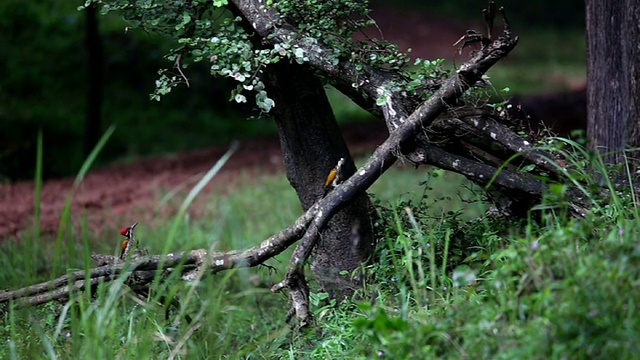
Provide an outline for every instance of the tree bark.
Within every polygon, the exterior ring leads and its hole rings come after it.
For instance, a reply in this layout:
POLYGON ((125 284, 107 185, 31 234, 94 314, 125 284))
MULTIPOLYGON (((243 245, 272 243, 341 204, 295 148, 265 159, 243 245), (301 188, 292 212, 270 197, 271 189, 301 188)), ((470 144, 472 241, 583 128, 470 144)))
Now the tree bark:
MULTIPOLYGON (((276 103, 273 113, 278 129, 287 177, 297 194, 305 211, 324 195, 325 179, 341 158, 346 159, 341 172, 344 179, 355 173, 355 166, 332 111, 320 80, 310 72, 308 68, 282 61, 269 69, 269 94, 276 103)), ((316 278, 325 290, 334 298, 341 298, 351 295, 360 285, 361 281, 357 276, 352 278, 352 272, 360 267, 372 254, 373 244, 373 230, 369 212, 370 204, 367 195, 360 195, 349 205, 336 214, 329 223, 327 228, 321 232, 319 241, 315 249, 311 267, 316 278)))
POLYGON ((605 158, 608 163, 615 164, 623 161, 622 155, 625 148, 640 146, 640 16, 640 0, 586 0, 586 17, 588 52, 588 68, 587 72, 588 88, 588 122, 587 131, 592 147, 610 155, 605 158))

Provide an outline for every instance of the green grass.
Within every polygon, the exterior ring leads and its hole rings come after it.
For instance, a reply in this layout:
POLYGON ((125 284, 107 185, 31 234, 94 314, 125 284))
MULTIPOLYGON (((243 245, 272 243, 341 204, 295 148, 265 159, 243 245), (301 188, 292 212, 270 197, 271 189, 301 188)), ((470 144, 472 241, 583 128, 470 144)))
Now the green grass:
POLYGON ((395 165, 383 175, 370 189, 376 200, 383 206, 397 206, 401 203, 409 202, 414 203, 422 202, 428 204, 428 216, 441 216, 447 214, 460 213, 463 219, 472 219, 478 217, 486 210, 486 206, 481 201, 481 189, 465 180, 463 176, 437 169, 432 169, 427 171, 423 168, 414 169, 411 165, 395 165))
POLYGON ((584 85, 586 81, 586 49, 585 36, 583 30, 566 30, 562 32, 546 30, 518 32, 519 42, 517 46, 507 58, 494 66, 488 73, 493 85, 496 89, 511 88, 511 93, 522 95, 539 93, 564 91, 584 85))
MULTIPOLYGON (((593 202, 593 211, 584 219, 568 219, 561 187, 556 188, 535 212, 540 221, 514 221, 478 217, 484 208, 478 201, 477 190, 456 176, 438 171, 393 168, 371 189, 378 204, 380 240, 376 250, 376 263, 367 266, 368 284, 354 299, 339 304, 330 300, 312 283, 311 307, 316 320, 309 331, 298 332, 283 323, 289 300, 285 294, 270 294, 269 287, 283 277, 290 254, 290 250, 267 262, 278 272, 263 268, 231 270, 188 283, 175 279, 156 286, 154 294, 170 292, 182 302, 166 321, 162 304, 137 300, 118 282, 100 288, 94 300, 81 293, 70 302, 52 303, 29 309, 11 309, 0 316, 0 358, 223 358, 315 358, 319 359, 412 358, 536 359, 541 358, 633 358, 638 351, 640 287, 639 213, 624 189, 618 189, 609 199, 599 200, 587 186, 583 189, 593 202)), ((158 219, 157 224, 141 224, 137 237, 153 252, 199 248, 236 249, 250 247, 292 222, 301 212, 296 196, 282 175, 240 179, 235 191, 225 194, 198 195, 194 203, 184 209, 174 226, 174 218, 158 219), (173 228, 174 236, 171 244, 164 243, 173 228)), ((0 244, 0 288, 14 288, 60 275, 52 269, 50 255, 57 245, 27 230, 30 242, 0 244), (25 269, 29 257, 38 267, 25 269)), ((88 252, 114 252, 118 236, 96 237, 85 229, 64 240, 82 256, 71 257, 69 251, 60 253, 57 261, 71 268, 84 268, 88 252)), ((598 157, 583 151, 576 143, 555 141, 554 148, 572 163, 575 179, 593 175, 585 165, 591 164, 606 172, 598 157)), ((178 211, 188 188, 163 203, 178 211)))

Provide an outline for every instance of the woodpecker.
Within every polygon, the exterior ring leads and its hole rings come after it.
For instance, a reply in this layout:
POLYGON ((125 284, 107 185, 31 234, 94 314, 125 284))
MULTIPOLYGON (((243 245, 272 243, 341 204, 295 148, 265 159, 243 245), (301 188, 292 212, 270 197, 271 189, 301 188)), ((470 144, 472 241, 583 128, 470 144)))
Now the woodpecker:
POLYGON ((344 163, 344 158, 340 158, 337 164, 329 173, 325 181, 324 188, 324 196, 332 189, 336 187, 342 181, 341 170, 344 163))
POLYGON ((121 253, 120 255, 121 259, 124 259, 126 255, 127 251, 127 247, 129 246, 129 242, 131 242, 131 246, 133 246, 135 241, 135 238, 133 232, 136 226, 137 226, 137 222, 132 225, 121 229, 120 234, 121 235, 125 237, 121 244, 121 253))

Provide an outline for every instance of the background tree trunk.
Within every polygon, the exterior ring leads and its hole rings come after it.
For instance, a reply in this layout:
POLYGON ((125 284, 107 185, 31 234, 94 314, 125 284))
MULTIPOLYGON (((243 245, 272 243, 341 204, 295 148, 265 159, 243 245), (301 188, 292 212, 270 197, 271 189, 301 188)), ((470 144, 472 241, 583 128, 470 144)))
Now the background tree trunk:
POLYGON ((588 122, 587 131, 592 147, 611 154, 606 158, 609 163, 620 163, 622 159, 622 151, 627 147, 636 147, 640 146, 640 0, 586 0, 586 17, 588 52, 588 122))
POLYGON ((85 10, 85 48, 87 56, 87 96, 84 138, 84 151, 85 155, 89 154, 97 143, 101 135, 101 109, 103 94, 103 80, 104 54, 101 37, 99 31, 98 8, 95 3, 88 6, 85 10))
MULTIPOLYGON (((355 167, 330 106, 321 82, 303 66, 282 61, 269 69, 269 95, 276 101, 273 114, 277 124, 287 177, 297 194, 305 211, 324 194, 324 182, 331 169, 335 167, 340 158, 345 158, 343 172, 345 176, 353 174, 355 167)), ((325 290, 334 298, 349 296, 360 284, 361 280, 351 277, 351 273, 370 257, 373 247, 373 233, 369 210, 371 209, 368 197, 364 195, 336 214, 322 233, 314 254, 311 266, 315 276, 325 290), (340 275, 341 271, 346 271, 347 275, 340 275)))

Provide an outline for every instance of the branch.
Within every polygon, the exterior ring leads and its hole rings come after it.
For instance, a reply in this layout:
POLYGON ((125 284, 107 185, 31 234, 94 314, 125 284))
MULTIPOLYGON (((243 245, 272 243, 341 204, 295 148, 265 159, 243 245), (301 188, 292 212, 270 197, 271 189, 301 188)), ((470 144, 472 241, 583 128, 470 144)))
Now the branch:
MULTIPOLYGON (((13 291, 0 292, 0 304, 19 299, 42 294, 50 294, 60 289, 65 289, 67 295, 75 289, 74 285, 89 279, 101 279, 106 282, 114 280, 118 276, 126 272, 130 274, 144 275, 146 271, 151 271, 152 276, 147 272, 141 279, 153 279, 155 271, 173 268, 181 265, 185 273, 192 271, 194 267, 206 265, 213 273, 236 267, 251 267, 259 265, 283 251, 301 237, 318 210, 318 207, 312 207, 293 224, 267 239, 257 246, 243 251, 231 251, 227 252, 209 251, 202 249, 164 255, 144 256, 133 259, 129 262, 124 262, 119 258, 112 255, 95 254, 91 256, 101 264, 107 264, 87 271, 79 270, 52 280, 13 291), (68 284, 74 284, 71 288, 68 284)), ((24 305, 36 305, 52 300, 49 295, 40 297, 41 301, 32 301, 24 305)))
MULTIPOLYGON (((496 41, 491 43, 469 62, 465 64, 435 92, 433 96, 423 103, 405 120, 398 127, 383 144, 379 146, 365 164, 348 179, 331 192, 320 203, 320 211, 295 251, 286 277, 282 282, 273 287, 274 291, 286 288, 290 290, 294 311, 302 326, 306 325, 310 316, 308 310, 308 291, 303 271, 303 266, 316 243, 318 238, 317 231, 322 228, 335 213, 351 199, 362 193, 377 180, 379 176, 391 166, 397 159, 397 149, 402 148, 404 144, 411 141, 422 129, 430 125, 443 112, 447 109, 447 104, 452 103, 466 91, 471 85, 477 81, 487 69, 505 55, 515 46, 515 42, 503 37, 496 41)), ((423 154, 424 160, 429 159, 429 152, 423 154)))
MULTIPOLYGON (((371 67, 366 65, 356 68, 356 64, 348 59, 342 58, 336 65, 331 59, 338 55, 335 50, 326 46, 320 41, 308 41, 308 36, 302 33, 298 33, 293 26, 283 22, 275 11, 258 0, 232 0, 231 2, 252 26, 260 38, 267 39, 271 44, 286 43, 303 50, 310 66, 332 80, 337 88, 351 98, 362 107, 380 118, 381 112, 375 105, 376 99, 391 89, 394 82, 405 82, 404 78, 397 73, 371 67)), ((387 126, 390 130, 398 128, 411 112, 417 102, 396 93, 390 93, 389 103, 395 107, 395 112, 388 118, 387 126), (406 101, 412 102, 411 106, 402 105, 406 101)))
MULTIPOLYGON (((465 109, 465 113, 457 115, 455 110, 449 112, 454 114, 454 119, 459 121, 466 125, 466 127, 475 129, 478 133, 483 135, 487 143, 495 144, 499 146, 504 150, 508 151, 510 155, 517 154, 521 154, 525 159, 551 174, 555 175, 555 178, 561 178, 558 168, 548 161, 556 157, 547 152, 534 148, 533 144, 519 136, 512 130, 497 121, 498 115, 493 113, 488 113, 476 110, 472 113, 465 109)), ((462 125, 458 124, 451 127, 460 129, 464 128, 462 125)))
MULTIPOLYGON (((523 195, 521 204, 533 204, 540 199, 545 185, 534 175, 551 176, 553 180, 565 178, 560 169, 547 161, 555 157, 533 148, 531 144, 501 123, 505 115, 495 114, 489 117, 463 116, 453 127, 459 132, 463 123, 476 129, 465 140, 472 136, 486 139, 473 150, 471 159, 459 156, 434 147, 423 135, 419 129, 428 129, 436 118, 431 115, 455 104, 460 95, 482 79, 482 75, 492 66, 507 55, 517 44, 518 38, 512 34, 503 10, 498 11, 503 18, 504 26, 499 38, 492 40, 474 32, 463 36, 464 47, 478 39, 482 46, 469 61, 462 65, 453 76, 443 82, 433 96, 414 111, 419 101, 407 93, 390 91, 407 80, 398 72, 377 68, 342 58, 337 64, 333 62, 335 51, 323 44, 320 38, 310 42, 307 34, 298 32, 294 26, 283 21, 273 9, 258 0, 232 0, 231 2, 255 30, 263 43, 285 43, 303 50, 310 66, 331 80, 333 85, 363 108, 378 117, 383 117, 392 137, 397 132, 405 132, 398 143, 400 152, 413 163, 439 166, 459 173, 465 170, 464 176, 481 185, 486 185, 487 180, 480 177, 495 173, 496 166, 519 152, 525 160, 538 166, 530 175, 507 172, 496 177, 495 182, 503 197, 509 198, 513 192, 523 195), (495 143, 501 147, 503 153, 487 157, 478 154, 496 154, 495 143), (380 106, 376 106, 377 98, 387 98, 386 102, 380 106), (425 121, 416 122, 409 119, 416 114, 425 121), (436 151, 440 153, 441 157, 433 156, 436 151), (452 165, 465 163, 465 167, 452 165), (426 108, 432 113, 425 113, 426 108)), ((573 206, 575 216, 584 216, 583 206, 579 200, 573 206)), ((457 132, 452 130, 450 137, 457 132)))
MULTIPOLYGON (((376 68, 344 59, 335 64, 330 60, 335 51, 323 45, 322 41, 309 41, 305 35, 296 31, 295 27, 283 22, 275 11, 258 0, 231 0, 239 14, 243 15, 255 30, 258 36, 272 43, 286 43, 302 49, 309 60, 309 65, 331 79, 334 86, 361 106, 375 115, 384 118, 390 133, 402 128, 404 132, 410 129, 402 126, 419 102, 405 93, 400 93, 389 91, 396 84, 406 82, 404 78, 396 72, 376 68), (375 105, 377 98, 387 98, 386 102, 379 107, 375 105)), ((512 36, 505 16, 505 25, 501 36, 493 41, 489 41, 466 63, 459 68, 455 75, 442 83, 440 89, 430 98, 428 107, 438 106, 437 111, 442 111, 441 107, 446 107, 474 84, 482 79, 482 75, 516 46, 518 38, 512 36)), ((501 124, 487 120, 480 121, 475 117, 475 126, 491 137, 491 141, 504 141, 504 148, 524 153, 526 158, 543 167, 552 173, 557 171, 531 149, 531 145, 501 124), (510 136, 506 139, 501 139, 498 134, 510 136)), ((409 160, 417 164, 425 163, 425 153, 431 150, 417 146, 420 141, 413 141, 406 140, 400 150, 409 160)), ((428 128, 435 119, 418 124, 423 128, 428 128)), ((466 116, 463 121, 470 120, 466 116)))

